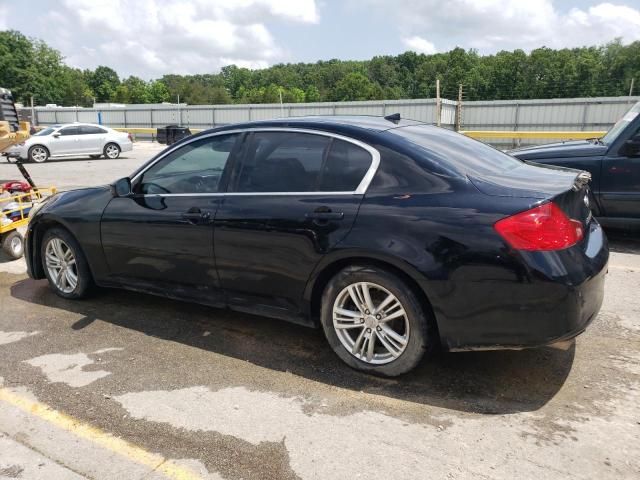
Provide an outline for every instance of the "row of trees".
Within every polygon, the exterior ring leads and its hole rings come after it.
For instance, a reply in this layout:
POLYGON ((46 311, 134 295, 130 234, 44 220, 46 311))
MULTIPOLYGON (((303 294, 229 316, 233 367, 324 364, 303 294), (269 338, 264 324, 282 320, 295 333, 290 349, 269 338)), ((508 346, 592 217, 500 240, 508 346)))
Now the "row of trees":
POLYGON ((619 39, 603 46, 555 50, 543 47, 528 53, 518 50, 482 56, 475 51, 456 48, 448 52, 431 55, 406 52, 396 56, 378 56, 366 61, 329 60, 313 63, 279 64, 266 69, 252 70, 231 65, 222 68, 220 73, 196 75, 166 75, 150 82, 134 76, 122 79, 110 67, 100 66, 93 70, 79 70, 66 65, 61 54, 41 41, 28 38, 16 31, 1 31, 0 36, 0 85, 11 89, 19 100, 27 103, 32 94, 38 104, 55 103, 62 105, 90 105, 94 102, 153 103, 178 100, 191 104, 256 103, 301 102, 417 98, 435 97, 436 78, 440 80, 442 87, 441 95, 446 98, 457 98, 459 84, 464 86, 465 98, 470 100, 523 99, 628 95, 633 78, 640 84, 640 41, 624 46, 619 39))

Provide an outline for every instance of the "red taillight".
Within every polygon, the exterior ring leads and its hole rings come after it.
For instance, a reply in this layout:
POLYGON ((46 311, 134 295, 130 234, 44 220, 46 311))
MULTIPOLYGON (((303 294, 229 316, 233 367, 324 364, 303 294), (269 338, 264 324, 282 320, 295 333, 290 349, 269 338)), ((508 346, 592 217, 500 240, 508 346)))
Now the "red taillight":
POLYGON ((554 203, 547 203, 534 208, 503 219, 495 223, 494 228, 511 247, 518 250, 539 251, 559 250, 570 247, 582 239, 584 235, 582 225, 579 221, 571 219, 554 203))
POLYGON ((133 142, 133 137, 131 133, 128 133, 128 137, 129 141, 133 142))

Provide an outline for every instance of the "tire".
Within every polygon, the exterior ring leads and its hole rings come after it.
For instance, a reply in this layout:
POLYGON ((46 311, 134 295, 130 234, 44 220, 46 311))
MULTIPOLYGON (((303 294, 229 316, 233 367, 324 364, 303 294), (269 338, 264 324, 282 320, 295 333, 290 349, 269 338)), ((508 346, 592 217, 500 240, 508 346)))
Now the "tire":
POLYGON ((117 159, 120 155, 121 150, 119 146, 115 143, 108 143, 104 148, 104 154, 105 158, 112 159, 117 159))
POLYGON ((99 159, 103 156, 99 154, 95 154, 97 155, 90 155, 88 156, 92 159, 99 159))
POLYGON ((24 252, 24 238, 18 231, 12 231, 2 237, 2 249, 5 254, 10 258, 15 260, 21 258, 24 252))
POLYGON ((28 157, 31 162, 39 163, 43 163, 47 161, 50 155, 50 153, 47 148, 41 145, 35 145, 30 148, 28 153, 28 157))
POLYGON ((394 274, 376 267, 364 266, 352 266, 341 271, 330 280, 323 293, 321 311, 321 323, 326 337, 333 350, 346 364, 355 369, 372 374, 390 377, 401 375, 413 369, 435 342, 431 334, 433 321, 409 286, 394 274), (371 310, 356 308, 348 287, 356 287, 359 291, 354 294, 364 298, 361 287, 367 284, 372 306, 377 307, 391 294, 399 303, 399 309, 393 300, 382 310, 380 315, 374 315, 371 310), (362 317, 356 318, 337 314, 341 322, 336 322, 350 328, 337 329, 334 325, 334 308, 342 308, 362 317), (383 316, 385 311, 394 316, 392 320, 384 320, 383 316), (371 342, 368 338, 373 338, 373 356, 370 357, 369 346, 371 342), (388 330, 392 330, 396 337, 391 337, 388 330), (397 338, 403 338, 404 346, 397 338), (360 337, 364 338, 361 343, 357 343, 360 337), (351 352, 357 348, 358 355, 351 352), (362 326, 356 324, 362 322, 362 326))
POLYGON ((41 257, 44 272, 51 288, 59 296, 69 299, 79 299, 85 297, 93 285, 93 281, 88 263, 77 241, 68 231, 58 227, 55 227, 46 231, 41 242, 41 257), (62 268, 53 267, 56 263, 52 261, 51 253, 57 259, 62 258, 62 268), (71 256, 65 255, 67 250, 71 250, 71 256), (71 276, 65 274, 65 269, 71 272, 71 276), (63 277, 58 275, 62 270, 63 277), (68 262, 66 268, 64 262, 68 262), (75 274, 75 282, 72 280, 75 274))

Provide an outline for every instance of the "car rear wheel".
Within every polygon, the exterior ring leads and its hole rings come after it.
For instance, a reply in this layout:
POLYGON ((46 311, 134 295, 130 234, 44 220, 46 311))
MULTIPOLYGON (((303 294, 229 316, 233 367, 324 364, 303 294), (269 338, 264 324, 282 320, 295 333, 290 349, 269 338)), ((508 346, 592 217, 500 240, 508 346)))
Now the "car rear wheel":
POLYGON ((119 157, 121 150, 119 146, 114 143, 110 143, 105 146, 104 150, 104 154, 106 158, 112 159, 116 159, 119 157))
POLYGON ((323 294, 321 316, 322 326, 329 343, 337 355, 350 366, 361 371, 386 376, 396 376, 407 372, 415 367, 432 344, 432 339, 429 333, 430 319, 416 296, 408 285, 394 274, 378 268, 363 266, 354 266, 339 272, 328 284, 323 294))
POLYGON ((85 297, 93 283, 88 264, 77 241, 67 231, 60 228, 53 228, 45 232, 41 246, 41 256, 45 273, 50 286, 56 294, 64 298, 75 299, 85 297))
POLYGON ((22 257, 24 250, 24 238, 18 231, 13 231, 3 236, 2 239, 2 249, 7 256, 12 259, 18 259, 22 257))
POLYGON ((48 160, 50 154, 48 150, 44 147, 40 145, 37 145, 30 148, 28 156, 30 161, 37 163, 42 163, 48 160))

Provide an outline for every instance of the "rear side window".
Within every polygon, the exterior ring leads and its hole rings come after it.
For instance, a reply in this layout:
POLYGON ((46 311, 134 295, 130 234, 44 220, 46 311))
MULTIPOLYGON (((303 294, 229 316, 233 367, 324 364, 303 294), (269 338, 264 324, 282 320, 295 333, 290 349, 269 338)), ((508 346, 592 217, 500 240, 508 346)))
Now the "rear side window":
POLYGON ((331 146, 322 170, 319 188, 320 191, 352 191, 356 190, 372 163, 372 158, 370 153, 364 149, 352 143, 337 139, 333 139, 331 146))
POLYGON ((325 154, 330 144, 330 137, 303 133, 281 132, 257 132, 253 135, 248 153, 241 165, 236 184, 236 192, 308 192, 317 190, 317 185, 325 154))
POLYGON ((417 125, 392 129, 388 131, 390 134, 401 137, 409 141, 429 159, 447 169, 451 167, 463 174, 480 175, 497 175, 516 168, 522 165, 521 161, 488 145, 465 136, 446 129, 423 125, 417 125))
POLYGON ((79 127, 67 127, 60 130, 59 131, 59 132, 62 136, 79 135, 80 131, 79 127))
POLYGON ((80 130, 82 134, 104 134, 108 132, 102 128, 94 126, 82 126, 81 125, 80 130))
POLYGON ((350 192, 356 190, 372 163, 372 156, 368 151, 349 142, 322 135, 290 132, 255 132, 248 152, 238 171, 235 191, 249 193, 272 192, 276 193, 311 192, 350 192))

